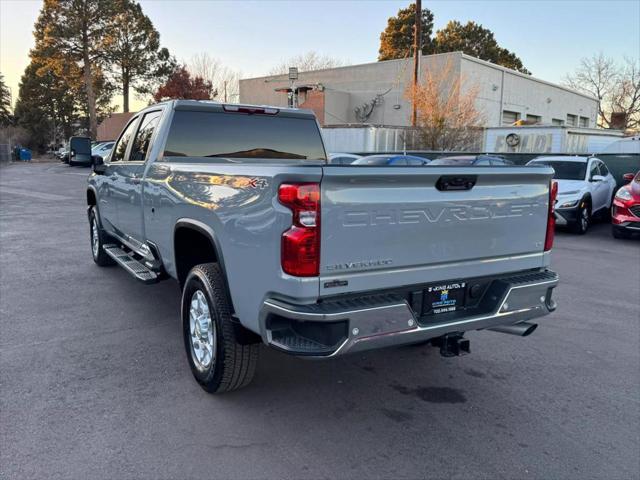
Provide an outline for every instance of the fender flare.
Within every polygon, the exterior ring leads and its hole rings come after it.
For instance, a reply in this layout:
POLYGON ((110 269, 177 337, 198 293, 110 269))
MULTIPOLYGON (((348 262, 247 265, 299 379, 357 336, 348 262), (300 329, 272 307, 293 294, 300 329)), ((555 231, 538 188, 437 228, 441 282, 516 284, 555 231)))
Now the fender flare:
POLYGON ((92 205, 87 202, 87 215, 89 216, 92 209, 94 206, 98 213, 97 216, 98 223, 101 229, 102 227, 101 216, 99 211, 98 200, 98 195, 96 190, 94 186, 93 185, 89 185, 88 184, 86 194, 90 191, 92 192, 94 197, 96 201, 94 205, 92 205))
POLYGON ((172 242, 173 244, 173 257, 174 265, 177 265, 175 247, 175 233, 180 228, 188 228, 196 231, 208 238, 216 254, 217 259, 227 284, 227 289, 231 299, 228 283, 227 271, 221 246, 217 236, 210 226, 198 220, 187 218, 179 218, 174 225, 172 242))

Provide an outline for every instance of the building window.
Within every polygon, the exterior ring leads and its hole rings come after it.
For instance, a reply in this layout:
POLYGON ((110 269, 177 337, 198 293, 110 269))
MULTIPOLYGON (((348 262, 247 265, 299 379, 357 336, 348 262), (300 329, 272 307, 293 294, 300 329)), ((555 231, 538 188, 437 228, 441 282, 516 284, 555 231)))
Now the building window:
POLYGON ((567 118, 566 123, 568 126, 576 126, 577 120, 577 115, 567 114, 567 118))
POLYGON ((579 119, 579 126, 581 127, 588 128, 589 126, 589 118, 587 117, 582 117, 582 115, 579 119))
POLYGON ((503 111, 502 122, 503 125, 507 125, 508 126, 513 124, 516 122, 520 119, 520 114, 517 112, 507 111, 503 111))
POLYGON ((562 126, 564 125, 564 121, 560 119, 557 119, 553 118, 552 121, 552 125, 557 126, 562 126))
POLYGON ((533 124, 537 124, 541 123, 541 116, 540 116, 528 114, 527 113, 526 118, 527 123, 533 124))

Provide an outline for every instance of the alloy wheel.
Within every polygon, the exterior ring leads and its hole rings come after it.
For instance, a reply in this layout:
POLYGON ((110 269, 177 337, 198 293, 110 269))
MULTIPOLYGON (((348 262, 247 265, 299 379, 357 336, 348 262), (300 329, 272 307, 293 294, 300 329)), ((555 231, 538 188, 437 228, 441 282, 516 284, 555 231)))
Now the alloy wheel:
POLYGON ((191 349, 192 358, 196 368, 200 371, 205 371, 210 368, 215 359, 216 351, 216 327, 211 315, 209 306, 205 294, 200 290, 196 290, 192 296, 190 304, 189 317, 191 349))
POLYGON ((94 258, 97 258, 99 253, 99 234, 97 224, 95 217, 91 221, 91 241, 92 251, 94 258))

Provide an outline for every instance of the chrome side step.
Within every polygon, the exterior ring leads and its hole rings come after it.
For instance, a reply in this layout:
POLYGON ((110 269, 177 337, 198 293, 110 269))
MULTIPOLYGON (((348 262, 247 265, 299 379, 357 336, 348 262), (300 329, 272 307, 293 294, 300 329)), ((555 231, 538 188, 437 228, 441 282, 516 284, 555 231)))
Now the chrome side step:
POLYGON ((146 284, 150 284, 158 282, 161 278, 157 272, 150 269, 134 258, 131 253, 128 253, 118 246, 114 244, 107 244, 103 246, 104 251, 118 264, 138 280, 146 284))

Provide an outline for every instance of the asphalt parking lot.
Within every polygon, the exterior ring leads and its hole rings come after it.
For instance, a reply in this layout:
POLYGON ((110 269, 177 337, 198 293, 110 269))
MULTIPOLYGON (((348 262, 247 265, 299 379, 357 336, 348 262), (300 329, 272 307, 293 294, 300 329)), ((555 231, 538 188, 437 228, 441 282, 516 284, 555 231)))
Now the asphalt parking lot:
POLYGON ((183 350, 179 318, 179 287, 171 280, 150 287, 138 283, 120 268, 98 268, 91 259, 84 187, 88 170, 53 163, 3 165, 0 175, 0 478, 347 478, 628 479, 640 477, 640 241, 613 240, 607 224, 596 224, 585 237, 558 232, 552 263, 562 280, 555 293, 559 311, 541 320, 539 329, 527 339, 485 331, 470 334, 472 355, 446 359, 430 347, 406 347, 354 355, 328 361, 304 361, 263 348, 256 378, 248 388, 218 397, 204 393, 192 378, 183 350))

